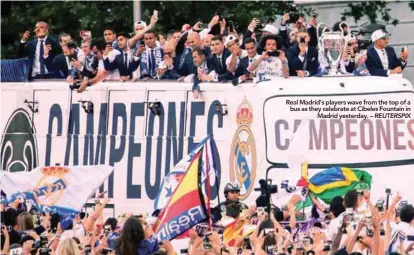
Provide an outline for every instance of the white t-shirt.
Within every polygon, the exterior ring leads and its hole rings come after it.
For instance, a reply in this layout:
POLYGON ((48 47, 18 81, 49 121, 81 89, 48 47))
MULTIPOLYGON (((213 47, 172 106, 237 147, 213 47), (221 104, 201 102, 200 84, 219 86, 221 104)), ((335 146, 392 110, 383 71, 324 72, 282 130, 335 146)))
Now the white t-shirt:
POLYGON ((278 58, 280 57, 270 57, 266 60, 263 60, 260 64, 258 68, 258 74, 264 75, 266 79, 270 79, 274 78, 283 77, 283 70, 282 61, 278 58))
POLYGON ((308 193, 308 189, 307 188, 299 187, 296 186, 297 180, 282 180, 278 185, 278 192, 274 194, 271 195, 271 199, 273 204, 282 209, 286 206, 287 206, 290 200, 294 195, 298 195, 301 199, 301 201, 305 201, 308 193))
MULTIPOLYGON (((120 78, 119 70, 118 69, 114 69, 116 70, 109 71, 109 75, 104 79, 106 80, 119 80, 120 78)), ((107 57, 109 60, 109 62, 113 62, 114 61, 116 56, 122 53, 114 48, 111 52, 109 52, 108 56, 104 57, 104 61, 107 57)))
MULTIPOLYGON (((236 67, 236 69, 239 65, 240 61, 240 59, 245 57, 247 56, 247 52, 246 50, 242 50, 241 56, 237 58, 236 67)), ((234 54, 231 54, 228 58, 227 56, 226 63, 227 68, 229 68, 231 62, 232 56, 234 54)))
POLYGON ((72 238, 72 237, 76 237, 80 239, 81 240, 86 236, 86 232, 84 227, 83 224, 75 224, 74 222, 73 228, 68 230, 65 230, 62 234, 60 238, 60 242, 64 241, 64 240, 72 238))
MULTIPOLYGON (((399 252, 400 241, 400 237, 403 238, 402 236, 405 236, 404 243, 404 248, 407 248, 410 244, 414 242, 414 241, 408 241, 408 239, 410 239, 414 238, 414 227, 409 224, 405 222, 399 222, 401 223, 391 225, 392 231, 390 246, 389 248, 394 252, 399 252), (400 235, 397 234, 400 233, 400 235)), ((413 250, 407 254, 414 254, 413 250)))

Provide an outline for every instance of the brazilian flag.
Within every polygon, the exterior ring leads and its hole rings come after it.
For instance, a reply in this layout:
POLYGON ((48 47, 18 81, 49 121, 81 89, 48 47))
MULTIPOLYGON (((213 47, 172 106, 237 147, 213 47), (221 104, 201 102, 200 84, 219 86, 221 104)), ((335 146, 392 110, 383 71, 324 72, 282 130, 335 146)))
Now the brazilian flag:
MULTIPOLYGON (((322 171, 313 176, 307 182, 309 193, 315 197, 320 199, 326 203, 329 204, 334 197, 338 196, 342 196, 346 194, 349 190, 370 190, 371 188, 372 176, 367 172, 363 170, 349 168, 343 167, 333 167, 322 171)), ((296 208, 299 209, 305 207, 311 206, 313 203, 309 195, 305 201, 297 204, 296 208)))

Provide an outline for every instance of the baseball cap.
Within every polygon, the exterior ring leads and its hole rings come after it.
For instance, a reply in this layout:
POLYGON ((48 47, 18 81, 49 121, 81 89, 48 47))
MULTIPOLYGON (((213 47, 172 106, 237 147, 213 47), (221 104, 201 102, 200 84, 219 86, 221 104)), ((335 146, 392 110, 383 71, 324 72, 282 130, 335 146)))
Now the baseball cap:
POLYGON ((227 47, 229 43, 230 43, 237 40, 238 39, 237 37, 233 35, 230 35, 226 37, 225 40, 225 46, 227 47))
POLYGON ((135 23, 134 27, 141 26, 146 27, 147 26, 146 22, 142 21, 139 21, 135 22, 135 23))
POLYGON ((372 42, 375 42, 376 40, 384 38, 389 36, 392 35, 387 32, 387 31, 380 29, 375 31, 374 31, 372 35, 371 34, 371 38, 372 42))
POLYGON ((262 31, 265 32, 270 32, 268 33, 275 34, 275 36, 278 32, 278 29, 274 26, 270 24, 267 24, 263 29, 262 31))
POLYGON ((349 42, 355 39, 356 40, 357 39, 353 34, 349 33, 345 36, 345 41, 348 42, 349 42))

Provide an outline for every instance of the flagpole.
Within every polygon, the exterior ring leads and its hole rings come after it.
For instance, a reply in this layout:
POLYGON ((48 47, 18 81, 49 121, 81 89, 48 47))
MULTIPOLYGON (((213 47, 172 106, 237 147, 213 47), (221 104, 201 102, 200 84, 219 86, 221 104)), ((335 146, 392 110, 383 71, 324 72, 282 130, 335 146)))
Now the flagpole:
MULTIPOLYGON (((219 190, 220 184, 219 180, 218 173, 216 170, 216 167, 214 166, 216 180, 217 188, 217 199, 218 205, 216 206, 220 207, 217 209, 221 210, 220 205, 220 197, 219 190)), ((210 136, 210 148, 212 152, 212 153, 213 154, 213 150, 212 146, 213 147, 212 143, 213 141, 215 146, 215 142, 210 136)), ((214 156, 212 155, 212 157, 214 156)), ((214 158, 213 159, 214 161, 214 158)), ((214 165, 214 162, 213 163, 214 165)))
MULTIPOLYGON (((211 201, 210 197, 211 197, 210 177, 209 173, 210 171, 210 167, 208 153, 208 147, 206 150, 206 167, 207 171, 206 176, 207 194, 207 209, 208 207, 207 212, 209 215, 211 211, 210 205, 211 201)), ((208 221, 209 227, 209 231, 213 230, 212 229, 212 223, 209 217, 209 223, 208 221)))

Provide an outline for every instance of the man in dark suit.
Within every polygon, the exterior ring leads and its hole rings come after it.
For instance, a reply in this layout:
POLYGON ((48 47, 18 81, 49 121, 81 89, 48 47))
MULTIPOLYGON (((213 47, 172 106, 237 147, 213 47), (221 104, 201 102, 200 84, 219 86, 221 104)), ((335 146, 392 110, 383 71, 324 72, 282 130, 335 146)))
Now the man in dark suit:
POLYGON ((194 65, 193 66, 192 71, 194 75, 193 80, 193 85, 192 89, 194 98, 197 99, 199 96, 200 88, 199 84, 202 82, 209 82, 214 81, 215 77, 214 78, 215 75, 213 71, 212 72, 212 68, 206 58, 208 58, 207 57, 204 50, 203 49, 199 47, 195 47, 192 53, 194 65))
POLYGON ((116 33, 115 33, 114 29, 108 27, 104 29, 104 38, 106 43, 108 44, 112 44, 112 48, 118 50, 119 50, 118 44, 117 41, 116 33))
POLYGON ((109 67, 109 70, 113 70, 118 69, 121 81, 126 81, 132 79, 132 73, 138 68, 139 62, 139 58, 132 55, 129 49, 128 44, 128 40, 130 37, 129 33, 125 32, 117 34, 117 39, 119 50, 121 54, 116 55, 114 60, 111 63, 108 57, 104 61, 104 65, 109 67))
POLYGON ((318 57, 318 53, 317 49, 309 45, 310 38, 309 34, 307 30, 302 28, 303 29, 298 30, 297 37, 297 44, 290 47, 288 50, 287 54, 289 70, 289 75, 292 76, 306 77, 315 75, 317 73, 319 65, 318 57))
POLYGON ((178 60, 175 55, 175 43, 171 40, 172 41, 167 41, 164 45, 163 49, 164 57, 163 55, 163 60, 159 65, 157 71, 158 76, 160 79, 173 80, 177 80, 180 76, 178 73, 178 64, 179 66, 178 60))
POLYGON ((199 33, 195 32, 185 32, 179 40, 177 44, 175 52, 176 52, 176 57, 178 65, 178 69, 177 70, 180 76, 180 80, 193 73, 193 69, 194 65, 192 53, 195 48, 200 47, 203 51, 205 56, 208 57, 210 54, 210 48, 203 48, 201 39, 199 33))
POLYGON ((76 77, 76 70, 74 69, 73 62, 75 62, 77 58, 76 49, 77 49, 77 45, 73 42, 72 43, 71 41, 66 43, 62 46, 63 54, 60 54, 54 58, 53 63, 53 71, 55 75, 56 78, 60 78, 65 79, 70 83, 73 83, 73 81, 76 77))
POLYGON ((383 30, 377 30, 372 34, 371 39, 374 45, 369 46, 367 50, 367 59, 365 63, 369 71, 372 76, 387 76, 390 74, 396 74, 401 73, 407 64, 407 60, 409 53, 406 49, 400 53, 400 58, 398 59, 393 47, 388 46, 389 38, 390 34, 383 30))
POLYGON ((34 79, 44 79, 53 77, 52 68, 53 59, 56 55, 59 46, 58 42, 54 39, 48 36, 48 23, 40 21, 35 24, 36 26, 34 31, 36 37, 28 42, 30 35, 30 31, 25 31, 21 40, 20 45, 20 55, 25 56, 27 53, 28 57, 28 62, 29 66, 28 79, 30 81, 34 79))
POLYGON ((226 61, 226 59, 230 56, 230 52, 224 46, 223 40, 222 40, 221 36, 214 36, 211 41, 211 45, 212 53, 207 59, 208 64, 212 70, 214 70, 217 75, 214 79, 214 81, 222 82, 223 81, 232 80, 233 76, 232 73, 227 70, 226 61))

